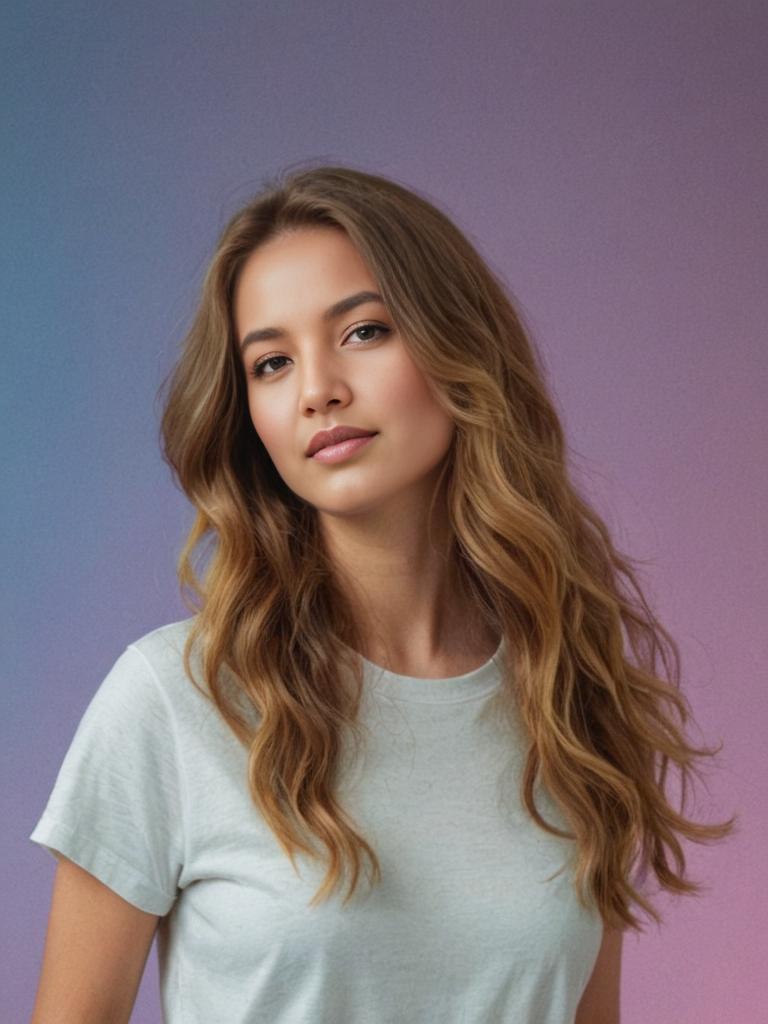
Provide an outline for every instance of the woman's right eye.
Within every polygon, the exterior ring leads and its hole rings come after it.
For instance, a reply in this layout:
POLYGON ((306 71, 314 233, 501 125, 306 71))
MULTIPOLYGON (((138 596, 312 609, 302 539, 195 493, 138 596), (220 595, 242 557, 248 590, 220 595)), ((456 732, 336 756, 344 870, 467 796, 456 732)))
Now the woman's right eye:
MULTIPOLYGON (((250 376, 257 378, 264 376, 263 368, 267 363, 271 363, 277 360, 284 359, 287 357, 281 356, 270 356, 262 359, 256 362, 252 367, 250 371, 250 376)), ((270 373, 267 376, 274 374, 270 373)))

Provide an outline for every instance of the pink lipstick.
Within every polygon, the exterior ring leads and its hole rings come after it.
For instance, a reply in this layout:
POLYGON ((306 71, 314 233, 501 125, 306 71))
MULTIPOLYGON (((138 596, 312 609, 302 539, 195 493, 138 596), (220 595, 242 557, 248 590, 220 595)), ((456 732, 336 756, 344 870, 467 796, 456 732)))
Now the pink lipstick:
POLYGON ((320 449, 311 456, 313 460, 325 463, 336 463, 344 460, 369 444, 377 435, 373 434, 366 436, 351 438, 336 444, 327 446, 320 449))

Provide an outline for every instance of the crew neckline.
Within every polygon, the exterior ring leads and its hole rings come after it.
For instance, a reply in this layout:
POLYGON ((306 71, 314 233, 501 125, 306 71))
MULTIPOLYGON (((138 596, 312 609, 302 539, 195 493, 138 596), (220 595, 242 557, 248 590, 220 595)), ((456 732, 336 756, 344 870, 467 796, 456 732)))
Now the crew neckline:
POLYGON ((416 677, 399 674, 380 666, 359 654, 363 665, 366 684, 376 694, 392 700, 419 703, 447 703, 478 699, 486 696, 498 689, 502 681, 501 662, 507 652, 503 633, 495 653, 482 665, 462 675, 438 678, 430 677, 416 677))

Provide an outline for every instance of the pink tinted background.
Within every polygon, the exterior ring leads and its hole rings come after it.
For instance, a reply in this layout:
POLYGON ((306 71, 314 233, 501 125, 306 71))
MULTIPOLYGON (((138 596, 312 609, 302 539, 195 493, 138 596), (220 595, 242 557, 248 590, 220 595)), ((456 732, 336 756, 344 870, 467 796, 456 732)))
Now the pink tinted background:
MULTIPOLYGON (((756 3, 534 2, 412 6, 403 2, 157 5, 140 1, 116 10, 92 3, 15 5, 1 14, 3 272, 6 523, 3 755, 3 1020, 27 1020, 37 985, 55 861, 28 840, 86 704, 125 644, 158 625, 187 615, 177 595, 173 565, 191 516, 159 457, 154 396, 193 309, 204 267, 225 220, 267 174, 306 158, 349 164, 394 177, 420 190, 450 213, 509 284, 545 357, 579 476, 625 551, 644 561, 648 595, 682 647, 686 689, 705 742, 726 744, 698 807, 707 821, 740 814, 740 834, 718 847, 686 847, 692 875, 709 887, 702 899, 657 900, 666 926, 624 941, 622 1024, 747 1024, 765 1019, 766 698, 766 320, 767 8, 756 3)), ((154 948, 132 1020, 160 1020, 154 948)))

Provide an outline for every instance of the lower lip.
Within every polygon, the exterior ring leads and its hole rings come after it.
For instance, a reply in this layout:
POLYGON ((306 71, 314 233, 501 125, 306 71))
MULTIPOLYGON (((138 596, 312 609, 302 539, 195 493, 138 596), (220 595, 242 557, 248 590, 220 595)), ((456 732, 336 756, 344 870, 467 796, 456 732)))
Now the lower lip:
POLYGON ((320 449, 310 457, 315 460, 326 463, 336 463, 344 460, 368 444, 377 434, 348 439, 335 445, 328 446, 320 449))

